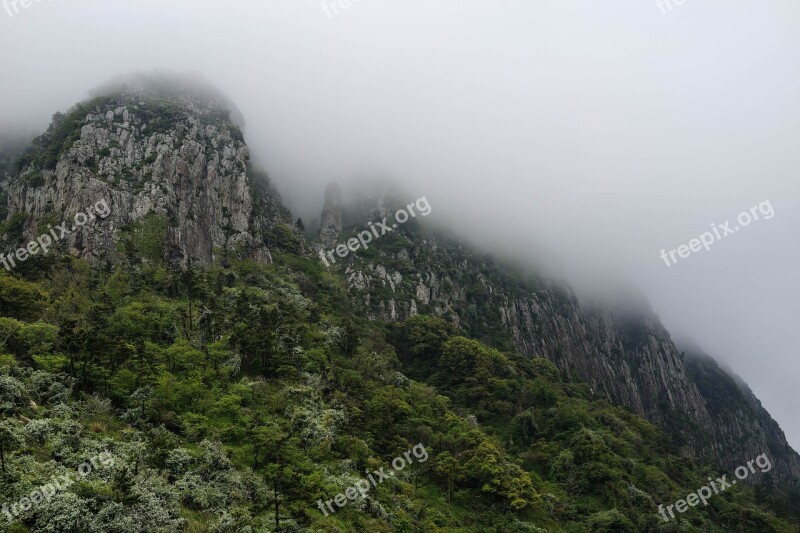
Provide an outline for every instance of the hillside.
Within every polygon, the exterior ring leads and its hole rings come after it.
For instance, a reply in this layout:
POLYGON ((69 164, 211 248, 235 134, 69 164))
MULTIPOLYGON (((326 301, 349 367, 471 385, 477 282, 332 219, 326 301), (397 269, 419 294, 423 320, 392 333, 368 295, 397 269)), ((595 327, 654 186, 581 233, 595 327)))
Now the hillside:
POLYGON ((16 532, 452 531, 511 532, 538 531, 798 531, 797 456, 757 402, 710 362, 688 364, 654 315, 583 308, 569 289, 495 261, 415 220, 331 268, 315 254, 350 237, 352 231, 391 212, 392 200, 347 200, 330 188, 318 242, 306 243, 263 172, 255 169, 229 103, 212 91, 189 92, 147 83, 115 87, 59 116, 18 162, 8 184, 3 249, 7 254, 104 199, 108 208, 54 244, 48 254, 33 254, 0 276, 0 512, 0 529, 16 532), (666 521, 658 511, 763 454, 771 466, 666 521), (741 447, 726 455, 720 451, 738 438, 741 447))
MULTIPOLYGON (((800 457, 788 444, 782 431, 750 391, 728 386, 722 395, 712 389, 725 386, 733 379, 719 369, 704 375, 694 357, 686 359, 647 302, 632 296, 615 305, 581 304, 568 286, 542 278, 521 265, 514 265, 480 252, 442 231, 432 231, 421 225, 422 217, 415 217, 381 238, 380 244, 347 257, 334 266, 345 273, 350 290, 364 315, 375 320, 399 321, 419 313, 443 317, 469 335, 495 347, 551 360, 568 378, 588 383, 594 396, 624 406, 666 430, 683 455, 698 458, 727 469, 737 468, 741 457, 769 452, 776 462, 775 475, 792 487, 800 476, 800 457)), ((346 201, 329 202, 323 211, 323 220, 343 220, 337 229, 341 243, 357 233, 367 221, 385 218, 394 225, 392 214, 409 202, 389 190, 346 201)), ((711 367, 717 366, 709 356, 703 355, 711 367)))

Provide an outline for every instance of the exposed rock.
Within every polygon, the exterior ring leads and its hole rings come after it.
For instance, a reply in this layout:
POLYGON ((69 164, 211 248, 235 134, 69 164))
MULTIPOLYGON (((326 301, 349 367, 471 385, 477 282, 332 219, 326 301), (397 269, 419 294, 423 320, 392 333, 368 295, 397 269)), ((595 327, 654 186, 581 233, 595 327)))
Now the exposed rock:
POLYGON ((800 473, 800 458, 787 444, 782 432, 751 393, 730 407, 713 406, 690 374, 684 358, 646 301, 627 298, 624 305, 582 307, 568 288, 536 278, 524 280, 509 276, 490 259, 476 254, 457 241, 443 241, 422 233, 403 234, 403 255, 383 252, 381 240, 373 243, 379 257, 355 254, 347 258, 348 285, 359 301, 364 301, 364 315, 375 320, 398 321, 418 313, 440 315, 470 335, 497 346, 552 360, 565 375, 589 384, 594 394, 627 407, 668 431, 685 455, 713 461, 728 470, 771 450, 776 474, 786 480, 800 473), (387 271, 393 270, 416 273, 392 284, 391 295, 379 289, 387 271))
MULTIPOLYGON (((86 226, 66 237, 62 245, 71 253, 89 258, 115 255, 121 229, 152 214, 160 216, 166 223, 164 253, 167 264, 175 268, 212 263, 218 250, 233 250, 260 261, 271 262, 270 246, 274 244, 274 227, 282 223, 289 225, 288 213, 265 181, 259 181, 249 165, 249 152, 238 126, 230 120, 228 110, 215 99, 195 95, 164 99, 127 88, 112 95, 98 98, 69 113, 62 121, 75 121, 74 141, 42 137, 44 148, 59 151, 57 161, 52 169, 35 158, 23 169, 20 178, 8 186, 8 219, 21 212, 29 215, 23 231, 23 240, 28 240, 46 231, 45 221, 55 225, 103 199, 112 210, 109 217, 86 226), (31 180, 32 176, 42 176, 40 181, 31 180)), ((71 126, 58 122, 58 117, 51 130, 71 126)))
POLYGON ((319 240, 322 249, 330 249, 336 246, 339 232, 342 230, 342 192, 340 187, 337 183, 333 182, 326 188, 323 208, 320 225, 319 240))

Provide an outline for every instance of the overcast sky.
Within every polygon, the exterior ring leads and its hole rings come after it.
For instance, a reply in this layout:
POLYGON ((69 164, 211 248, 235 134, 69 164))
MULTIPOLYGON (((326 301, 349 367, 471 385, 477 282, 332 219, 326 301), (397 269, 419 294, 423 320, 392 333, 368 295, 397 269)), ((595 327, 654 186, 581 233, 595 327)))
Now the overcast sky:
POLYGON ((295 213, 309 219, 317 215, 327 182, 379 177, 397 180, 414 197, 426 195, 434 210, 429 219, 450 224, 463 235, 502 248, 514 248, 584 290, 606 284, 608 277, 640 287, 672 332, 690 336, 745 379, 786 432, 795 449, 800 449, 799 279, 800 123, 800 3, 795 0, 689 0, 661 9, 654 0, 424 0, 359 0, 327 12, 319 0, 246 1, 168 0, 41 0, 13 15, 0 10, 0 129, 45 129, 51 115, 86 97, 89 90, 116 74, 161 69, 199 72, 231 97, 245 116, 247 141, 295 213), (775 216, 759 220, 668 268, 660 255, 731 219, 768 200, 775 216))

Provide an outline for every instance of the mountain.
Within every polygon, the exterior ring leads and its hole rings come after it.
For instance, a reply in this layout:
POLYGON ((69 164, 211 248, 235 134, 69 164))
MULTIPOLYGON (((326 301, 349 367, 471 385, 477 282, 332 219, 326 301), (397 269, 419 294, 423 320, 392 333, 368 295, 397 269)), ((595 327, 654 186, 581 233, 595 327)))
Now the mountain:
MULTIPOLYGON (((447 233, 424 231, 414 219, 410 224, 400 224, 369 251, 350 255, 337 265, 346 273, 348 285, 366 317, 388 321, 401 321, 418 313, 441 316, 471 336, 496 347, 516 350, 530 357, 544 357, 554 362, 568 377, 590 384, 593 395, 624 406, 669 432, 684 455, 712 462, 730 471, 740 465, 741 457, 769 452, 776 462, 775 476, 789 483, 800 478, 800 456, 787 444, 785 436, 746 386, 736 386, 728 375, 720 370, 708 355, 685 358, 646 301, 633 294, 615 305, 581 304, 569 287, 525 273, 524 267, 504 264, 467 246, 447 233)), ((356 235, 369 221, 387 218, 390 225, 395 223, 392 215, 406 204, 397 193, 390 190, 353 199, 354 210, 343 208, 339 193, 327 196, 322 220, 339 220, 339 243, 356 235)), ((325 229, 326 246, 331 246, 330 228, 325 229)))
POLYGON ((773 457, 782 458, 781 462, 776 462, 776 477, 785 481, 797 478, 800 474, 795 452, 787 443, 784 433, 778 424, 768 413, 744 381, 729 370, 723 368, 713 359, 695 345, 685 351, 685 361, 688 374, 699 390, 715 423, 713 430, 716 442, 715 455, 720 463, 727 466, 736 463, 743 454, 747 454, 756 449, 768 450, 773 457))
POLYGON ((567 286, 478 251, 443 229, 431 229, 424 219, 432 208, 423 197, 410 203, 388 188, 355 198, 334 184, 327 188, 317 241, 307 243, 265 175, 251 165, 238 111, 223 95, 196 80, 173 76, 134 76, 117 81, 55 119, 6 173, 3 250, 19 261, 0 275, 0 523, 8 531, 629 531, 798 531, 797 455, 746 385, 694 348, 681 352, 643 299, 625 296, 619 305, 582 304, 567 286), (759 466, 745 481, 672 518, 660 513, 664 508, 757 457, 759 466), (71 230, 47 252, 20 259, 18 251, 65 220, 71 230), (75 215, 104 201, 109 209, 81 224, 75 215), (404 220, 392 218, 401 206, 417 210, 404 220))
POLYGON ((263 176, 249 165, 249 151, 225 101, 210 88, 187 91, 189 80, 175 88, 144 77, 106 87, 92 100, 79 104, 65 114, 56 114, 48 131, 34 141, 35 148, 21 159, 19 179, 8 187, 8 217, 26 215, 21 234, 29 240, 45 232, 44 222, 57 224, 61 213, 75 214, 102 198, 113 206, 110 217, 104 220, 100 230, 82 228, 66 237, 64 244, 71 252, 96 258, 114 256, 121 230, 140 224, 155 232, 164 232, 167 244, 166 261, 170 266, 210 265, 218 249, 236 250, 243 256, 270 262, 270 247, 280 246, 279 240, 298 241, 287 211, 277 200, 263 176))

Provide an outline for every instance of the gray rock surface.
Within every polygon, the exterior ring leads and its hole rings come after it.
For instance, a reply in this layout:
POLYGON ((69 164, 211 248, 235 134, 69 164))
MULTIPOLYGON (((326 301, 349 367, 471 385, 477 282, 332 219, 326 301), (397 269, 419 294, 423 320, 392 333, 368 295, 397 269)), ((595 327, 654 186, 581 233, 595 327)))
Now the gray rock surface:
MULTIPOLYGON (((763 453, 770 453, 776 464, 775 475, 787 480, 800 475, 800 456, 790 448, 778 426, 748 389, 741 397, 729 393, 726 404, 711 403, 707 387, 698 387, 695 374, 689 374, 685 358, 646 301, 626 297, 624 306, 581 305, 569 288, 532 276, 525 280, 515 268, 505 268, 450 237, 435 237, 423 230, 375 241, 373 253, 351 253, 340 268, 346 269, 349 289, 362 306, 364 315, 374 320, 399 321, 418 313, 440 315, 468 334, 493 345, 552 360, 567 377, 590 384, 594 395, 626 407, 666 430, 686 456, 712 461, 729 471, 763 453)), ((720 370, 713 380, 723 382, 726 374, 720 370)), ((351 230, 347 220, 343 221, 343 236, 351 230)), ((352 217, 356 226, 363 214, 352 217)), ((363 198, 353 203, 363 204, 363 198)))
POLYGON ((155 98, 146 93, 129 90, 88 106, 92 111, 77 118, 75 142, 64 143, 54 169, 43 168, 35 163, 23 168, 20 178, 8 185, 8 219, 20 212, 29 215, 23 233, 26 240, 47 231, 42 222, 60 223, 64 215, 70 218, 90 205, 105 199, 111 208, 111 215, 103 221, 99 219, 65 238, 63 244, 70 253, 89 258, 113 256, 116 252, 121 229, 151 213, 162 216, 167 225, 164 252, 167 264, 173 267, 210 264, 220 250, 229 250, 266 262, 271 261, 270 242, 275 224, 290 224, 287 212, 267 183, 261 182, 249 165, 249 152, 238 126, 230 120, 228 110, 213 98, 195 96, 170 99, 155 98), (37 183, 31 176, 41 176, 37 183))

